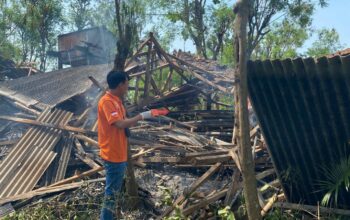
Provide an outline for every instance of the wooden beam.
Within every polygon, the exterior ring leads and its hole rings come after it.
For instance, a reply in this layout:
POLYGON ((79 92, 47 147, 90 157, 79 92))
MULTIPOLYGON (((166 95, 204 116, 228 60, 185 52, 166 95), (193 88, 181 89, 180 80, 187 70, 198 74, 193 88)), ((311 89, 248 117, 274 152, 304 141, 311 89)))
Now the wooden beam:
POLYGON ((170 70, 167 77, 166 81, 162 89, 161 90, 162 93, 164 93, 168 87, 168 85, 170 82, 172 78, 173 71, 174 70, 170 68, 170 70))
MULTIPOLYGON (((159 54, 161 54, 171 66, 171 67, 175 69, 176 71, 180 72, 184 71, 181 68, 174 63, 172 61, 169 57, 168 55, 162 48, 155 38, 154 39, 153 33, 150 33, 150 39, 153 43, 155 47, 155 48, 159 54)), ((188 80, 185 76, 186 80, 187 82, 188 80)))
POLYGON ((195 72, 188 68, 186 68, 187 71, 193 75, 193 76, 207 84, 225 93, 230 94, 231 94, 231 91, 221 86, 210 81, 201 75, 195 72))
POLYGON ((163 96, 161 92, 158 88, 155 81, 154 80, 152 76, 153 75, 150 76, 151 84, 154 90, 156 95, 163 96))
MULTIPOLYGON (((163 69, 164 68, 169 67, 169 64, 167 63, 160 65, 150 70, 150 71, 154 71, 163 69)), ((140 76, 146 73, 146 71, 141 71, 136 73, 130 74, 130 77, 135 77, 140 76)))
POLYGON ((137 104, 138 101, 139 87, 140 76, 137 76, 136 78, 135 85, 136 89, 135 87, 134 99, 134 103, 137 104))
POLYGON ((197 157, 192 160, 194 165, 207 164, 213 164, 219 162, 224 162, 228 161, 231 157, 227 154, 225 155, 219 155, 209 156, 197 157))
POLYGON ((45 127, 50 128, 63 130, 71 132, 86 134, 87 134, 95 136, 98 134, 96 132, 85 130, 81 128, 74 127, 65 125, 55 125, 47 123, 29 119, 12 117, 10 116, 0 116, 0 119, 5 120, 12 121, 20 123, 33 125, 36 126, 45 127))
POLYGON ((148 44, 150 40, 150 38, 148 38, 148 39, 144 41, 133 55, 127 60, 125 65, 125 69, 131 64, 133 59, 137 56, 144 47, 144 46, 148 44))
POLYGON ((148 50, 146 63, 146 71, 145 76, 144 93, 144 97, 148 97, 149 95, 149 90, 151 79, 151 74, 150 70, 151 68, 150 63, 151 55, 150 51, 151 52, 152 45, 149 44, 148 46, 148 50))

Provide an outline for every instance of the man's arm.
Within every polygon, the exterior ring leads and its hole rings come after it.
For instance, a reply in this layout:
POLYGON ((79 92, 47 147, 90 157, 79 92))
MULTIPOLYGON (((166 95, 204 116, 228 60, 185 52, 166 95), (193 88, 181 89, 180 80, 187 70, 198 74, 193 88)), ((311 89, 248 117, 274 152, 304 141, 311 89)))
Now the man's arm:
POLYGON ((112 124, 118 128, 122 128, 121 129, 130 127, 134 125, 140 120, 150 119, 150 118, 168 114, 170 110, 166 109, 151 109, 151 110, 143 112, 138 115, 131 118, 119 120, 112 124))
POLYGON ((120 120, 117 121, 112 124, 118 128, 122 128, 121 129, 130 127, 134 125, 139 121, 143 119, 141 115, 139 114, 131 118, 120 120))

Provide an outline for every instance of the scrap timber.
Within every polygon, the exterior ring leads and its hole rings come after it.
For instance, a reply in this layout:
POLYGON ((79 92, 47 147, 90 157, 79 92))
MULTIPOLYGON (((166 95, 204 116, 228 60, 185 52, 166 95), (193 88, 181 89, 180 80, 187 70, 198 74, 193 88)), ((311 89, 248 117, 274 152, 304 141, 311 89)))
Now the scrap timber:
MULTIPOLYGON (((151 33, 127 62, 126 70, 131 77, 130 84, 130 96, 124 102, 130 116, 151 108, 168 107, 171 111, 170 115, 140 122, 131 129, 130 143, 133 163, 139 169, 151 169, 159 165, 170 166, 176 169, 204 170, 203 174, 196 179, 175 198, 171 206, 165 207, 160 217, 170 215, 178 206, 185 216, 195 216, 208 205, 222 199, 226 205, 233 205, 242 190, 242 183, 239 152, 236 145, 231 143, 234 118, 232 105, 226 104, 218 98, 218 94, 230 95, 235 81, 229 73, 233 70, 212 61, 208 62, 185 53, 179 52, 170 55, 164 51, 151 33), (229 183, 222 186, 214 186, 210 190, 201 188, 223 169, 228 169, 234 174, 227 177, 229 183), (165 84, 159 84, 160 78, 165 84)), ((47 73, 39 73, 35 75, 5 82, 0 84, 0 95, 21 104, 23 109, 34 109, 35 113, 29 117, 1 115, 0 120, 25 125, 29 127, 23 136, 15 142, 8 140, 0 142, 0 146, 7 146, 14 143, 10 151, 0 163, 0 205, 16 204, 23 200, 45 196, 49 197, 57 193, 82 187, 85 181, 90 182, 102 181, 105 174, 99 154, 97 139, 97 130, 96 111, 98 99, 104 94, 106 86, 105 78, 108 71, 113 67, 109 64, 103 64, 64 69, 47 73), (81 108, 74 113, 64 110, 65 103, 80 95, 84 96, 88 105, 77 104, 81 108)), ((259 126, 251 127, 250 137, 255 164, 261 209, 266 213, 272 207, 274 202, 283 201, 283 191, 278 180, 259 126)))

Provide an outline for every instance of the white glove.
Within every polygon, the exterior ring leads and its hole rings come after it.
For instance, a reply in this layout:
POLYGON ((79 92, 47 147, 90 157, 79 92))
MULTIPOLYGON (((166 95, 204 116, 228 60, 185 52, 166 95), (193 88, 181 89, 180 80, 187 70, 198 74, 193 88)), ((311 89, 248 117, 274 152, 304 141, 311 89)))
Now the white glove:
POLYGON ((146 111, 141 113, 140 114, 142 118, 142 120, 149 119, 153 117, 152 114, 151 109, 150 111, 146 111))

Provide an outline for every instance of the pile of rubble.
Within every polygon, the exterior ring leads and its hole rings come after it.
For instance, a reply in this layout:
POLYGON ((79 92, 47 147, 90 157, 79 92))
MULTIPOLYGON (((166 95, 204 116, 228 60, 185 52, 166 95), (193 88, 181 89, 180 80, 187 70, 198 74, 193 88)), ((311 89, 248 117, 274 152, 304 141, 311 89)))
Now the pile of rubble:
MULTIPOLYGON (((128 64, 129 75, 135 78, 135 83, 130 85, 133 96, 126 103, 129 114, 135 114, 144 108, 167 107, 173 111, 167 116, 141 122, 131 129, 130 143, 133 163, 137 168, 138 181, 143 183, 140 190, 147 195, 152 202, 159 205, 153 213, 153 218, 160 218, 170 215, 175 209, 179 209, 183 215, 208 219, 218 214, 208 210, 208 205, 221 201, 219 204, 232 206, 242 191, 242 180, 238 148, 232 144, 233 111, 231 106, 224 104, 210 95, 213 91, 223 93, 231 93, 233 80, 225 76, 194 65, 178 57, 166 54, 152 36, 141 45, 128 64), (173 185, 177 185, 174 200, 167 205, 159 206, 162 196, 156 186, 169 188, 173 185), (159 73, 166 65, 170 71, 162 89, 154 80, 151 74, 159 73), (171 85, 174 70, 182 77, 182 85, 171 85), (150 60, 142 61, 142 48, 147 44, 149 48, 148 53, 150 60), (147 89, 139 87, 139 81, 150 82, 147 89), (184 169, 192 174, 186 179, 184 169), (206 110, 195 110, 203 106, 204 101, 206 110), (158 173, 154 177, 148 173, 158 173)), ((25 113, 18 115, 9 114, 0 116, 1 122, 12 121, 6 125, 25 124, 25 132, 17 138, 6 136, 1 137, 0 149, 6 148, 6 152, 0 151, 0 216, 31 201, 37 201, 41 198, 56 198, 60 193, 83 187, 87 184, 96 184, 105 180, 102 164, 98 155, 96 109, 97 101, 104 92, 104 79, 99 71, 106 73, 108 69, 107 64, 94 67, 84 67, 58 71, 54 73, 44 73, 0 85, 0 94, 6 97, 8 103, 13 103, 25 113), (44 87, 29 90, 27 95, 22 91, 21 82, 38 83, 44 87), (64 79, 66 73, 70 78, 85 77, 74 89, 68 86, 75 86, 64 79), (54 89, 41 90, 57 79, 64 83, 56 85, 54 89), (65 107, 76 101, 78 109, 73 112, 68 111, 65 107), (55 89, 61 85, 67 91, 60 96, 55 89), (95 70, 95 75, 85 72, 95 70)), ((255 161, 259 191, 259 201, 264 215, 271 208, 273 202, 284 197, 259 127, 255 125, 251 131, 252 153, 255 161)))

